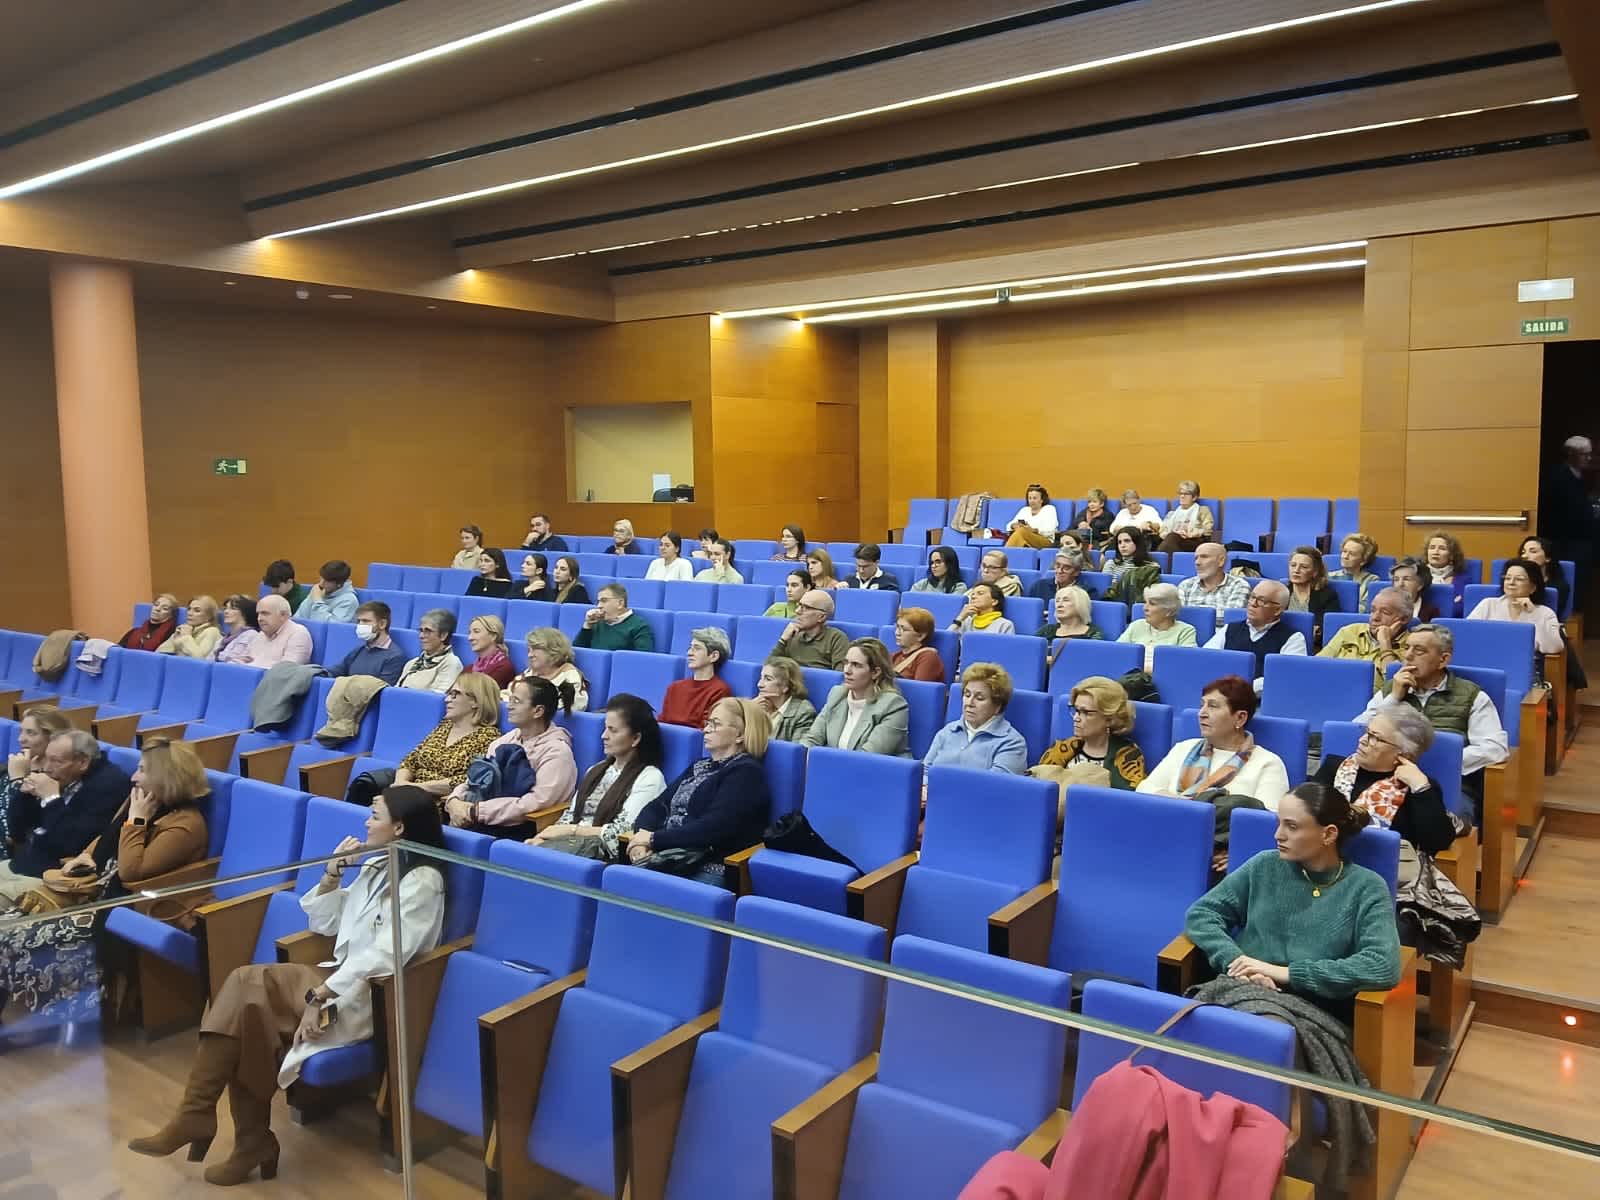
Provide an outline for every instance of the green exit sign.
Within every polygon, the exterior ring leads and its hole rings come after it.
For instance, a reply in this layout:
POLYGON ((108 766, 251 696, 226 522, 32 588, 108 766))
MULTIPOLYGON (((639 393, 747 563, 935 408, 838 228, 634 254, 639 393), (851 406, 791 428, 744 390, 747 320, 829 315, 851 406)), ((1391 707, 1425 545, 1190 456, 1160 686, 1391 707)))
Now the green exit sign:
POLYGON ((241 476, 247 474, 247 460, 243 458, 215 458, 213 464, 214 474, 220 476, 241 476))
POLYGON ((1566 335, 1569 331, 1569 319, 1565 317, 1556 317, 1552 318, 1529 319, 1521 321, 1521 333, 1523 337, 1560 335, 1566 335))

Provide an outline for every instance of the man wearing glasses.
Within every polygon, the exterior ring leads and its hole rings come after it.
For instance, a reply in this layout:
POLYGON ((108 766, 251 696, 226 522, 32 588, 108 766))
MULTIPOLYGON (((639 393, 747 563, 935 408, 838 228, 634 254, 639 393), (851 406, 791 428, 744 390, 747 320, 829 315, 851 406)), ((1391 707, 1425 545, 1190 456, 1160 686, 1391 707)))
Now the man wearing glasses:
POLYGON ((1403 591, 1391 586, 1379 592, 1373 599, 1367 626, 1353 624, 1344 626, 1322 649, 1319 656, 1346 659, 1365 659, 1374 665, 1374 693, 1383 689, 1387 666, 1403 661, 1408 641, 1407 628, 1412 610, 1411 598, 1403 591))
POLYGON ((1280 581, 1263 579, 1251 591, 1245 609, 1245 621, 1222 623, 1204 648, 1242 650, 1254 656, 1254 689, 1259 694, 1262 687, 1265 657, 1274 653, 1305 656, 1308 650, 1304 636, 1283 624, 1280 619, 1289 601, 1289 589, 1280 581))
POLYGON ((826 624, 836 610, 833 599, 826 590, 812 590, 805 593, 797 604, 795 616, 784 630, 769 657, 789 657, 804 667, 818 667, 833 670, 842 670, 850 640, 843 631, 826 624))

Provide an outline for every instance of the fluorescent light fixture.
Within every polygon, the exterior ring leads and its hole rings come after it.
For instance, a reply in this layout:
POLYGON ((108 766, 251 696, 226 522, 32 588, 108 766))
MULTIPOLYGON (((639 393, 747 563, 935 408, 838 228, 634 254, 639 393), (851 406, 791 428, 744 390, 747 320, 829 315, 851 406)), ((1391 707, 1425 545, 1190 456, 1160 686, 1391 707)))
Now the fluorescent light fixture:
POLYGON ((868 304, 881 304, 994 291, 1002 288, 1015 289, 1053 284, 1109 279, 1129 275, 1249 262, 1366 248, 1367 240, 1355 240, 1293 248, 1192 259, 1121 268, 1057 275, 947 288, 762 308, 723 311, 719 315, 726 319, 732 319, 809 313, 868 304))
POLYGON ((1 188, 0 200, 34 191, 261 115, 369 81, 611 2, 611 0, 573 0, 558 7, 354 72, 185 127, 1 188))
POLYGON ((287 238, 473 201, 560 181, 650 163, 813 129, 1085 73, 1105 68, 1372 13, 1429 3, 1433 0, 1372 0, 1333 11, 1270 22, 1246 28, 1123 53, 879 105, 714 140, 513 181, 311 225, 267 236, 287 238))
MULTIPOLYGON (((1350 270, 1364 267, 1367 261, 1363 258, 1311 264, 1293 264, 1229 272, 1217 272, 1128 281, 1009 296, 1009 304, 1210 283, 1338 270, 1350 270)), ((802 318, 805 324, 830 323, 877 319, 923 313, 949 311, 988 306, 997 307, 1002 303, 996 295, 980 299, 954 301, 851 312, 842 312, 802 318)))
POLYGON ((892 206, 907 205, 957 196, 1046 182, 1053 182, 1076 177, 1126 169, 1142 165, 1138 162, 1128 162, 1002 182, 971 188, 961 189, 891 201, 892 206))

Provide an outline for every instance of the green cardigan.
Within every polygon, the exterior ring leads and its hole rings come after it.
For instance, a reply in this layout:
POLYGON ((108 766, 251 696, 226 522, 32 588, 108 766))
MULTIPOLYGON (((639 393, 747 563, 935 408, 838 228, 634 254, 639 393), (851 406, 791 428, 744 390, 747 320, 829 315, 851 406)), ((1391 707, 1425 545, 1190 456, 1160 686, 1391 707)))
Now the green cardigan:
POLYGON ((1120 601, 1128 605, 1143 602, 1145 590, 1150 586, 1160 582, 1161 568, 1158 563, 1150 562, 1131 566, 1116 575, 1102 599, 1110 601, 1120 601))
POLYGON ((601 621, 591 628, 581 629, 573 640, 577 647, 607 650, 634 650, 652 652, 656 649, 653 632, 638 614, 631 611, 622 621, 612 624, 601 621))

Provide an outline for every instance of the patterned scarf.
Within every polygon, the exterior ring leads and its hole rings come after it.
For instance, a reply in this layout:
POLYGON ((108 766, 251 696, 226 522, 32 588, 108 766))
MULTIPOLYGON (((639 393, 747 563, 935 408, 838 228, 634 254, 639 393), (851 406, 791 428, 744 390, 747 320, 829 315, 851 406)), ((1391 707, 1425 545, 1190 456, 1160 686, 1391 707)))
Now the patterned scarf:
POLYGON ((1215 788, 1224 788, 1235 777, 1248 761, 1255 748, 1253 738, 1246 732, 1243 745, 1220 766, 1211 771, 1210 775, 1204 774, 1214 749, 1206 738, 1198 740, 1187 755, 1180 769, 1179 790, 1183 796, 1192 797, 1203 791, 1215 788))
POLYGON ((1358 796, 1352 795, 1358 770, 1355 755, 1345 757, 1336 770, 1333 787, 1353 805, 1369 813, 1377 824, 1384 828, 1390 828, 1399 809, 1409 794, 1409 789, 1392 775, 1374 782, 1358 796))

